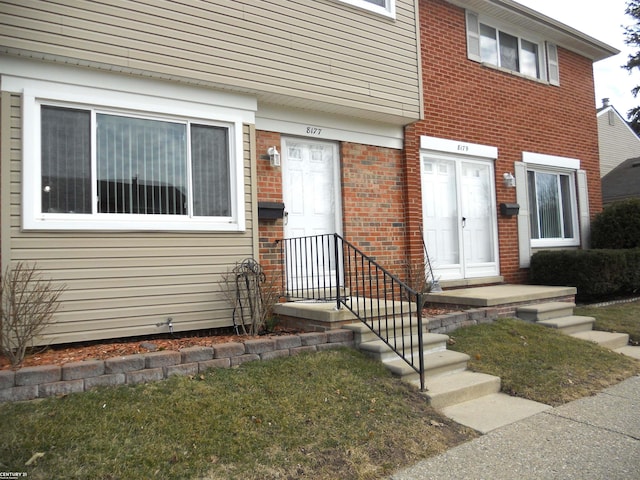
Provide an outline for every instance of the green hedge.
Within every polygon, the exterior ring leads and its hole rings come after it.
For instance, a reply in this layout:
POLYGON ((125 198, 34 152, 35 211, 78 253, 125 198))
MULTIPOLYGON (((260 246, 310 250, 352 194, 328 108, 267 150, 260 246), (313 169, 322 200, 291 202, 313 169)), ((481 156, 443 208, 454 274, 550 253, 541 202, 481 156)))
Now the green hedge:
POLYGON ((640 199, 636 198, 615 202, 607 207, 594 218, 591 227, 591 247, 597 249, 623 249, 636 248, 640 247, 640 199))
POLYGON ((574 286, 578 289, 576 298, 580 301, 591 301, 618 295, 626 295, 634 293, 640 290, 640 248, 628 249, 559 250, 550 250, 537 252, 531 257, 530 280, 532 284, 564 286, 574 286))

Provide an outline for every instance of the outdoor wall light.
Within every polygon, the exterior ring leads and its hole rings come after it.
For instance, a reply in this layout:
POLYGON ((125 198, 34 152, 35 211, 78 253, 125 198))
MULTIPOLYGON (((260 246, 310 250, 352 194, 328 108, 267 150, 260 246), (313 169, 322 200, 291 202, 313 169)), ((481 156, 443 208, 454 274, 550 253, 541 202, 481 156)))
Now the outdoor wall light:
POLYGON ((515 178, 512 173, 506 171, 503 175, 504 183, 505 187, 509 187, 512 188, 516 186, 516 182, 515 178))
POLYGON ((280 154, 275 146, 268 148, 267 152, 269 156, 270 164, 273 167, 278 167, 281 165, 280 154))

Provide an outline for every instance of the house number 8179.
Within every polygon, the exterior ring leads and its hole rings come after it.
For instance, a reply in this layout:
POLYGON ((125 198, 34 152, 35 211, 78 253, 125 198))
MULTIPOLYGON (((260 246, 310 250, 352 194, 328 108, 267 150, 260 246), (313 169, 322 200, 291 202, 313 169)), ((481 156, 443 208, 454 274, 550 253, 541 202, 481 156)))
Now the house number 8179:
POLYGON ((321 135, 322 131, 322 129, 321 128, 313 127, 308 126, 307 128, 306 126, 306 133, 310 135, 321 135))

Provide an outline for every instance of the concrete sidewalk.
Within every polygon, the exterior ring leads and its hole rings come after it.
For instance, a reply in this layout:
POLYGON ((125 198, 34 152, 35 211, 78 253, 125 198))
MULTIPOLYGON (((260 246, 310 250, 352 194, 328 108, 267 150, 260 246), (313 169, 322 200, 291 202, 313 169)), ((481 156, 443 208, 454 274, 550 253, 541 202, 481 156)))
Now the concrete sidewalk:
POLYGON ((392 475, 390 480, 476 480, 525 479, 548 480, 564 479, 581 480, 625 480, 640 478, 640 375, 629 379, 594 396, 581 399, 497 429, 477 439, 452 449, 441 455, 426 460, 412 467, 392 475))

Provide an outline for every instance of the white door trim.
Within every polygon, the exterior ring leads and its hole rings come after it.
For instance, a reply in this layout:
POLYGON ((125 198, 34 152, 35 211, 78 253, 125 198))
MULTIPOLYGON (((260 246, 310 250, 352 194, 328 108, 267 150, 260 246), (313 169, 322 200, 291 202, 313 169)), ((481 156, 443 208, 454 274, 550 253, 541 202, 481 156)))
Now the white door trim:
MULTIPOLYGON (((453 252, 457 252, 458 262, 438 266, 438 260, 433 257, 440 254, 428 238, 424 239, 429 251, 430 258, 435 261, 433 266, 435 278, 443 280, 452 280, 499 275, 499 247, 497 223, 497 216, 495 186, 495 166, 493 161, 489 156, 475 157, 470 155, 439 151, 421 151, 420 158, 421 183, 424 182, 425 172, 425 159, 431 159, 449 162, 455 167, 455 195, 449 199, 455 198, 455 206, 457 218, 451 221, 457 221, 455 238, 457 239, 457 246, 452 246, 453 252), (464 214, 462 210, 464 206, 461 190, 461 167, 464 162, 475 163, 489 167, 489 177, 488 181, 490 202, 489 208, 491 225, 489 233, 494 261, 471 265, 465 256, 464 243, 465 245, 464 232, 462 227, 464 214)), ((422 202, 423 210, 422 215, 424 226, 425 238, 429 229, 425 218, 427 214, 426 208, 427 194, 424 183, 422 183, 422 202)))
POLYGON ((287 222, 286 213, 289 206, 287 205, 288 193, 284 190, 287 188, 285 175, 287 174, 286 170, 288 161, 288 147, 287 143, 298 142, 303 142, 330 146, 333 150, 333 173, 332 177, 334 198, 330 200, 334 202, 334 214, 333 231, 324 233, 336 233, 342 236, 342 197, 340 177, 340 167, 339 146, 337 142, 320 140, 314 138, 294 137, 283 137, 281 139, 281 156, 282 162, 281 166, 283 179, 282 181, 283 195, 283 199, 285 203, 285 224, 284 228, 285 238, 289 238, 287 231, 287 222))

